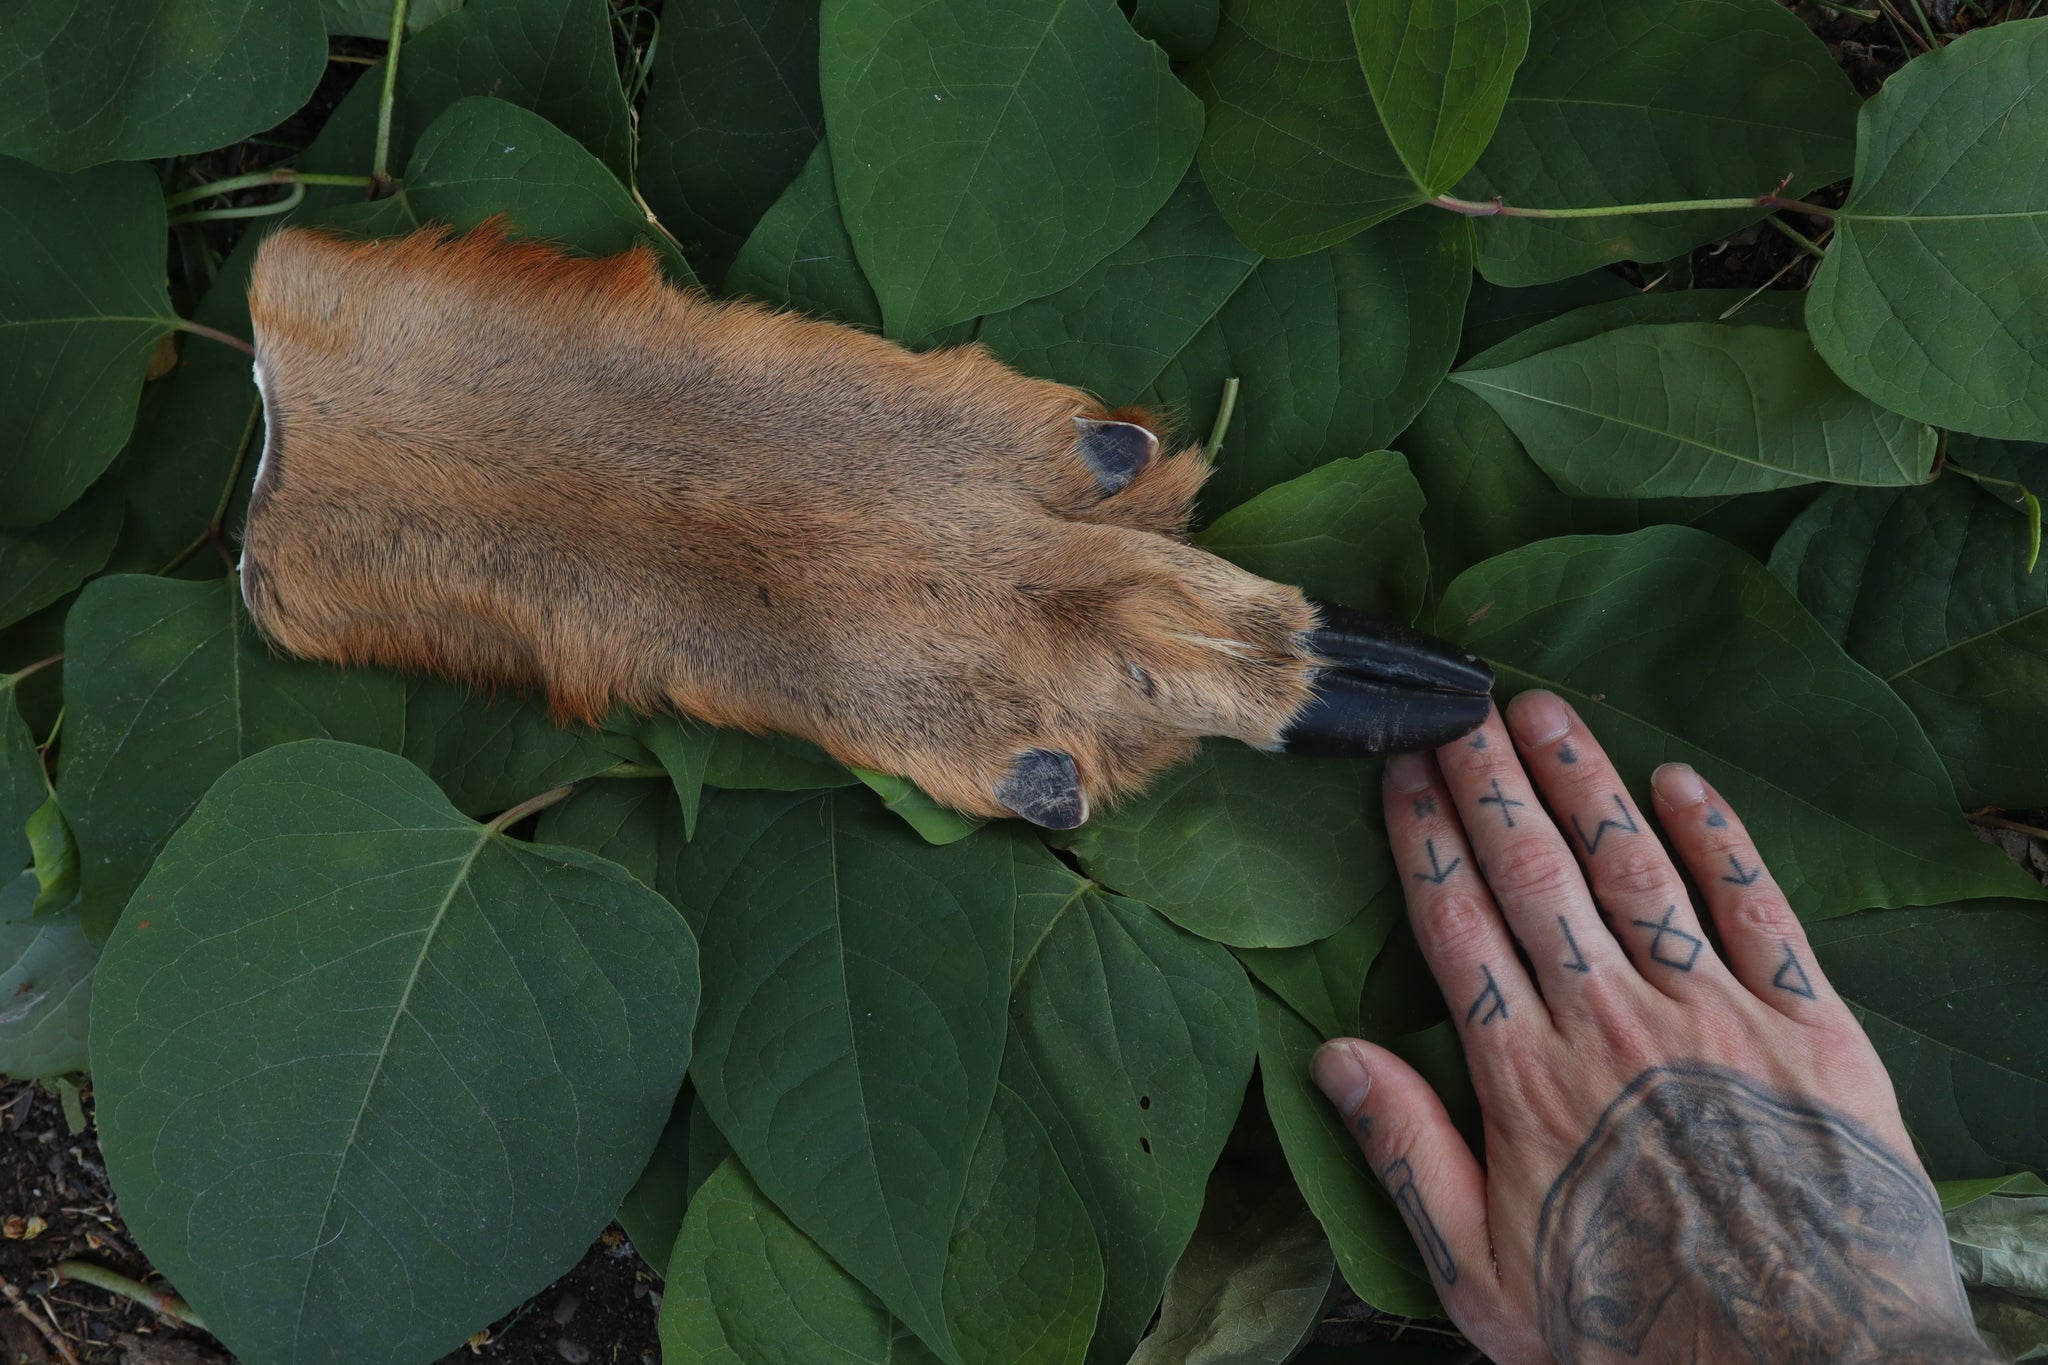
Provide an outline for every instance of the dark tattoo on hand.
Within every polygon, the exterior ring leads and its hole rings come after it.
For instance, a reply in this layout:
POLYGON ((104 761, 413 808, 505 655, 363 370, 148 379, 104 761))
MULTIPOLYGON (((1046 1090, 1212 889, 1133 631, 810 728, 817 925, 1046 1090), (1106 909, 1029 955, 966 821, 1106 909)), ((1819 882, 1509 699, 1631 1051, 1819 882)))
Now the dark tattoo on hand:
POLYGON ((1488 966, 1482 965, 1485 984, 1484 988, 1469 1008, 1465 1017, 1469 1026, 1477 1014, 1480 1026, 1488 1026, 1497 1018, 1509 1018, 1509 1007, 1488 966), (1485 1006, 1485 1013, 1481 1014, 1481 1008, 1485 1006))
POLYGON ((1572 816, 1572 824, 1588 854, 1597 854, 1600 844, 1610 829, 1633 834, 1639 832, 1639 827, 1619 795, 1613 795, 1611 799, 1615 805, 1619 818, 1601 818, 1589 837, 1576 812, 1572 816))
POLYGON ((1405 1157, 1388 1164, 1381 1175, 1394 1201, 1408 1222, 1423 1253, 1445 1284, 1454 1284, 1458 1276, 1458 1268, 1432 1218, 1414 1181, 1412 1167, 1405 1157))
POLYGON ((1717 809, 1710 808, 1705 821, 1706 825, 1711 828, 1724 828, 1728 823, 1725 816, 1717 809))
POLYGON ((1940 1208, 1923 1175, 1848 1117, 1735 1072, 1690 1062, 1644 1070, 1608 1107, 1546 1195, 1535 1240, 1535 1288, 1543 1338, 1558 1361, 1571 1365, 1638 1359, 1730 1359, 1847 1365, 1906 1360, 1989 1361, 1974 1332, 1951 1265, 1940 1208))
POLYGON ((1660 921, 1652 922, 1640 919, 1631 920, 1631 924, 1654 931, 1648 951, 1652 960, 1679 971, 1691 972, 1704 943, 1701 938, 1672 923, 1678 908, 1674 905, 1668 908, 1660 921), (1667 950, 1664 945, 1667 935, 1673 940, 1675 946, 1667 950))
POLYGON ((1789 941, 1783 943, 1784 957, 1772 980, 1774 987, 1802 997, 1808 1000, 1815 1000, 1817 996, 1810 980, 1789 941))
POLYGON ((1559 926, 1572 953, 1572 958, 1561 964, 1563 968, 1583 973, 1590 972, 1590 966, 1576 941, 1566 917, 1560 914, 1557 918, 1559 926))
POLYGON ((1426 840, 1426 849, 1430 858, 1431 869, 1430 873, 1417 872, 1412 874, 1415 879, 1441 886, 1450 875, 1462 865, 1462 858, 1454 856, 1447 866, 1441 864, 1434 848, 1434 839, 1426 840))
POLYGON ((1579 757, 1571 744, 1567 741, 1560 745, 1557 755, 1560 762, 1568 766, 1575 765, 1579 762, 1579 757))
POLYGON ((1721 880, 1725 883, 1743 886, 1749 886, 1755 884, 1762 874, 1762 866, 1755 869, 1745 869, 1733 853, 1726 855, 1735 875, 1722 875, 1721 880))
POLYGON ((1413 799, 1413 810, 1415 817, 1419 819, 1435 815, 1438 810, 1437 803, 1433 795, 1424 795, 1413 799))
POLYGON ((1469 742, 1469 748, 1478 751, 1482 751, 1488 749, 1488 740, 1485 734, 1481 733, 1473 736, 1469 742))
POLYGON ((1499 779, 1491 779, 1493 795, 1478 798, 1479 805, 1494 804, 1499 806, 1507 828, 1514 828, 1516 824, 1511 809, 1526 806, 1525 802, 1504 796, 1499 779))
POLYGON ((1373 1131, 1373 1123, 1370 1115, 1360 1112, 1353 1121, 1353 1126, 1359 1140, 1365 1141, 1370 1139, 1373 1131))

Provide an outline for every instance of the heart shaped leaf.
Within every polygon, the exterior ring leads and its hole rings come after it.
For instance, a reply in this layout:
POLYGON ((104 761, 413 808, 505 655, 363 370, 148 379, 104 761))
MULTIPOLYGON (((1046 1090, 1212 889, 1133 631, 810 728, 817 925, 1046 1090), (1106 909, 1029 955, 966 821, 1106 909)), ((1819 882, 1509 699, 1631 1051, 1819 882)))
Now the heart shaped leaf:
POLYGON ((1448 192, 1472 166, 1493 134, 1517 67, 1528 48, 1531 23, 1528 0, 1423 0, 1403 5, 1350 0, 1349 7, 1358 57, 1382 123, 1412 182, 1426 197, 1448 192))
POLYGON ((36 873, 24 870, 0 888, 0 1072, 17 1079, 43 1079, 86 1070, 89 1064, 87 1041, 93 975, 99 952, 73 914, 30 918, 40 890, 36 873))
POLYGON ((2040 248, 2048 223, 2048 178, 2015 169, 2038 164, 2038 149, 2048 141, 2048 17, 1986 27, 1905 66, 1861 111, 1853 189, 1836 217, 1836 235, 1808 294, 1808 321, 1821 354, 1855 388, 1881 404, 1935 425, 1991 436, 2038 440, 2048 433, 2048 255, 2040 248))
POLYGON ((420 772, 393 755, 319 739, 266 749, 218 781, 157 861, 101 959, 92 1025, 101 1143, 136 1241, 240 1357, 288 1362, 342 1359, 395 1364, 438 1357, 576 1262, 642 1168, 682 1079, 697 994, 695 943, 676 911, 613 864, 572 849, 529 847, 461 816, 420 772), (387 1295, 394 1280, 410 1286, 402 1307, 387 1295))

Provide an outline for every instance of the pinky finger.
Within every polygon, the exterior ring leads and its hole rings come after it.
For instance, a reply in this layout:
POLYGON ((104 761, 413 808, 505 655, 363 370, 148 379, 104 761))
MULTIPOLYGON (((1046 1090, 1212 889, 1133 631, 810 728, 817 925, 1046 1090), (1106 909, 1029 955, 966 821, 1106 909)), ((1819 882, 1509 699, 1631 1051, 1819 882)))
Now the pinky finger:
POLYGON ((1847 1011, 1823 975, 1796 914, 1764 864, 1750 836, 1723 799, 1688 765, 1672 762, 1657 769, 1652 779, 1660 821, 1705 897, 1732 971, 1750 992, 1789 1017, 1818 1021, 1847 1011))
POLYGON ((1489 1227, 1485 1175, 1428 1082, 1392 1052, 1361 1040, 1345 1038, 1324 1043, 1311 1064, 1316 1082, 1334 1105, 1400 1213, 1419 1250, 1447 1312, 1467 1336, 1495 1359, 1537 1358, 1541 1348, 1532 1322, 1518 1323, 1498 1282, 1489 1227))

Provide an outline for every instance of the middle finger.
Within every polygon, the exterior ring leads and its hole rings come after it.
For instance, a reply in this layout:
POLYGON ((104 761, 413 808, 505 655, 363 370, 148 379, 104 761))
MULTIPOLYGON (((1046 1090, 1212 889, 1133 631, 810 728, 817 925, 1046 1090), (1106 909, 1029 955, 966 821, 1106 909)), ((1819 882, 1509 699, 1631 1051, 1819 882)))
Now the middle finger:
POLYGON ((1491 889, 1506 922, 1533 966, 1537 982, 1554 1014, 1574 1014, 1590 1008, 1586 995, 1629 971, 1614 939, 1601 925, 1592 895, 1573 855, 1532 789, 1497 709, 1477 732, 1438 750, 1439 763, 1473 849, 1478 870, 1491 889))

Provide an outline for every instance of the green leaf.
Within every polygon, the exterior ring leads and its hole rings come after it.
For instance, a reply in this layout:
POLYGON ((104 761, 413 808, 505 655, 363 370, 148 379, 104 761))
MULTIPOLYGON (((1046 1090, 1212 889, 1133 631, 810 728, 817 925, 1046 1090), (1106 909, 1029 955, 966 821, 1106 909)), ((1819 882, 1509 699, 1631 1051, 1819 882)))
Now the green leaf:
POLYGON ((1493 134, 1516 71, 1530 43, 1529 0, 1411 0, 1401 7, 1370 0, 1348 0, 1358 57, 1383 125, 1413 184, 1427 197, 1447 192, 1474 165, 1493 134))
POLYGON ((1261 258, 1237 241, 1197 176, 1190 173, 1145 228, 1066 288, 983 319, 977 340, 997 356, 1027 373, 1088 389, 1114 408, 1139 401, 1168 365, 1204 329, 1253 274, 1261 258))
POLYGON ((1296 584, 1312 597, 1412 621, 1421 611, 1429 570, 1420 521, 1424 499, 1403 457, 1387 450, 1352 459, 1340 459, 1259 494, 1218 518, 1197 539, 1197 544, 1256 574, 1296 584))
POLYGON ((323 736, 397 748, 403 731, 402 692, 394 675, 345 671, 284 659, 259 638, 241 607, 233 578, 191 583, 124 574, 90 583, 66 620, 67 707, 58 794, 82 850, 81 912, 88 931, 104 937, 159 850, 217 777, 253 752, 288 740, 323 736))
POLYGON ((2007 1176, 1997 1176, 1935 1182, 1936 1193, 1945 1215, 1991 1195, 2006 1194, 2027 1197, 2048 1194, 2048 1183, 2030 1172, 2007 1176))
POLYGON ((1570 699, 1639 792, 1655 764, 1688 761, 1716 785, 1754 833, 1774 875, 1802 917, 1814 921, 1874 906, 1938 903, 1955 897, 2042 894, 2019 870, 1974 836, 1958 811, 1945 773, 1911 713, 1886 686, 1850 660, 1788 593, 1748 556, 1699 531, 1666 526, 1617 537, 1571 537, 1534 544, 1474 567, 1450 586, 1438 612, 1437 629, 1493 663, 1504 695, 1538 685, 1570 699))
POLYGON ((668 1267, 659 1324, 664 1358, 718 1365, 935 1365, 937 1357, 763 1195, 737 1160, 726 1160, 707 1181, 690 1206, 668 1267))
POLYGON ((874 331, 881 330, 881 307, 857 261, 841 214, 827 146, 820 142, 795 180, 763 215, 725 275, 724 291, 874 331))
POLYGON ((818 79, 819 10, 815 0, 680 0, 665 7, 638 141, 640 185, 644 195, 708 279, 719 280, 761 218, 804 167, 825 133, 818 79))
POLYGON ((2042 1300, 2048 1310, 2048 1187, 2031 1174, 2004 1183, 2023 1184, 2024 1189, 1990 1194, 1946 1213, 1947 1229, 1957 1270, 1967 1286, 1998 1288, 2042 1300))
POLYGON ((438 1356, 576 1263, 643 1166, 684 1073, 697 994, 694 940, 674 910, 611 863, 574 850, 523 845, 459 815, 425 777, 395 755, 314 739, 261 752, 224 775, 164 851, 105 949, 94 1001, 93 1058, 103 1148, 126 1221, 147 1254, 238 1356, 271 1360, 414 1361, 438 1356))
POLYGON ((1338 1114, 1309 1078, 1309 1062, 1324 1037, 1264 991, 1257 992, 1260 1069, 1266 1103, 1297 1185, 1330 1241, 1343 1279, 1363 1301, 1392 1314, 1430 1318, 1443 1316, 1437 1297, 1399 1214, 1338 1114))
POLYGON ((1200 150, 1202 172, 1223 212, 1244 242, 1268 256, 1295 256, 1330 246, 1419 203, 1424 197, 1412 183, 1374 105, 1350 25, 1340 5, 1262 4, 1256 0, 1228 0, 1216 40, 1184 76, 1208 109, 1200 150))
MULTIPOLYGON (((104 479, 125 496, 126 515, 106 572, 156 573, 190 550, 180 576, 216 576, 223 571, 222 556, 199 542, 224 506, 229 546, 242 521, 264 436, 261 395, 251 380, 251 358, 231 347, 197 336, 181 337, 176 368, 146 385, 135 428, 121 459, 104 479)), ((213 283, 193 312, 194 320, 233 336, 251 336, 246 290, 256 250, 267 235, 268 218, 247 232, 214 274, 213 283)))
POLYGON ((1202 1180, 1214 1165, 1238 1113, 1254 1057, 1255 1010, 1244 975, 1223 950, 1175 928, 1147 906, 1112 895, 1078 877, 1042 850, 1018 844, 1018 950, 1010 998, 1010 1038, 1001 1073, 1048 1129, 1061 1163, 1093 1220, 1107 1278, 1092 1361, 1122 1362, 1152 1317, 1163 1286, 1200 1216, 1202 1180))
POLYGON ((421 134, 408 167, 403 195, 417 218, 466 229, 502 214, 518 225, 522 235, 566 243, 591 255, 609 255, 644 244, 656 249, 674 283, 694 286, 696 277, 670 242, 653 229, 626 189, 597 159, 539 115, 497 99, 478 96, 457 100, 421 134))
POLYGON ((1367 761, 1291 758, 1262 753, 1232 742, 1210 739, 1193 760, 1167 772, 1146 791, 1095 817, 1079 831, 1072 850, 1088 875, 1126 894, 1141 898, 1193 933, 1218 942, 1251 947, 1286 947, 1318 940, 1342 928, 1391 876, 1392 866, 1379 820, 1378 765, 1367 761))
MULTIPOLYGON (((417 138, 444 110, 464 96, 487 95, 531 111, 577 141, 622 181, 632 174, 631 118, 618 77, 609 5, 603 0, 472 0, 403 44, 390 127, 390 165, 408 164, 417 138)), ((299 160, 300 169, 356 175, 370 173, 385 66, 380 62, 364 72, 299 160)), ((315 203, 360 201, 360 191, 314 192, 308 196, 315 203)))
POLYGON ((688 1184, 688 1156, 691 1133, 689 1120, 695 1101, 694 1091, 686 1084, 678 1093, 667 1120, 637 1180, 621 1201, 616 1217, 645 1264, 658 1274, 665 1268, 677 1240, 693 1193, 688 1184))
POLYGON ((992 831, 943 848, 929 846, 861 791, 812 795, 722 793, 708 802, 684 863, 679 894, 702 923, 706 992, 694 1077, 706 1107, 769 1197, 936 1350, 953 1359, 941 1296, 948 1240, 962 1200, 973 1149, 993 1099, 1002 1046, 1014 908, 1013 839, 992 831))
MULTIPOLYGON (((470 816, 498 812, 555 785, 578 781, 616 765, 619 759, 594 730, 556 725, 540 698, 479 696, 461 685, 418 676, 404 681, 402 738, 378 745, 396 750, 431 777, 455 807, 470 816)), ((378 679, 387 676, 379 673, 350 673, 331 676, 378 679)))
POLYGON ((1819 351, 1850 385, 1882 404, 1929 423, 1990 436, 2038 440, 2048 433, 2048 254, 2040 249, 2048 224, 2048 181, 2031 172, 2048 137, 2048 17, 2001 24, 1969 34, 1909 64, 1865 105, 1860 116, 1854 184, 1835 221, 1836 235, 1808 293, 1807 317, 1819 351))
POLYGON ((908 778, 856 767, 851 770, 860 781, 882 798, 885 806, 900 816, 928 842, 937 845, 953 843, 972 834, 986 823, 984 819, 966 815, 939 804, 908 778))
MULTIPOLYGON (((1559 208, 1763 195, 1790 174, 1797 193, 1811 193, 1848 173, 1858 99, 1827 47, 1774 0, 1718 0, 1714 3, 1672 4, 1664 0, 1617 0, 1593 6, 1573 0, 1532 0, 1533 34, 1494 136, 1457 194, 1468 199, 1500 198, 1517 207, 1559 208)), ((1762 208, 1565 220, 1491 217, 1474 222, 1480 270, 1495 284, 1526 285, 1565 278, 1614 261, 1665 261, 1766 216, 1762 208)))
POLYGON ((58 175, 0 156, 0 370, 9 376, 0 396, 0 444, 9 454, 0 468, 0 527, 31 527, 54 519, 94 482, 118 453, 132 426, 152 348, 175 323, 166 289, 164 269, 165 210, 156 178, 145 166, 115 166, 73 175, 58 175))
POLYGON ((21 1079, 44 1079, 88 1069, 87 1037, 93 973, 99 954, 74 916, 31 918, 39 886, 33 871, 23 871, 0 888, 0 1003, 0 1075, 21 1079))
POLYGON ((44 771, 35 738, 19 712, 16 696, 16 682, 12 676, 0 676, 0 876, 8 875, 28 864, 32 853, 23 827, 47 797, 44 771))
POLYGON ((39 890, 31 909, 31 915, 40 917, 60 911, 68 913, 79 908, 80 858, 72 828, 54 793, 50 792, 24 823, 23 829, 31 849, 34 873, 39 890))
POLYGON ((320 11, 314 0, 164 0, 156 4, 112 6, 60 0, 9 8, 8 21, 0 33, 0 146, 39 165, 70 171, 114 160, 141 161, 222 147, 281 122, 310 98, 326 64, 327 51, 320 11))
POLYGON ((2048 967, 2048 917, 2031 901, 1990 901, 1962 905, 1870 911, 1808 927, 1819 965, 1869 1034, 1891 1076, 1908 1130, 1936 1180, 2006 1175, 2016 1171, 2048 1169, 2048 999, 2039 988, 2048 967))
POLYGON ((104 566, 121 531, 124 510, 120 483, 104 479, 50 523, 29 530, 0 530, 0 627, 13 624, 66 595, 104 566))
POLYGON ((1937 439, 1933 430, 1875 406, 1836 380, 1802 331, 1708 323, 1627 326, 1495 367, 1467 366, 1452 377, 1499 411, 1532 457, 1566 493, 1584 497, 1728 496, 1818 481, 1866 485, 1916 484, 1930 478, 1937 439))
POLYGON ((967 1365, 1018 1365, 1081 1361, 1087 1353, 1103 1292, 1104 1269, 1086 1208, 1065 1176, 1044 1127, 1015 1093, 1000 1085, 971 1163, 958 1220, 950 1242, 945 1299, 953 1340, 967 1365))
POLYGON ((1617 273, 1602 269, 1544 284, 1522 287, 1500 286, 1484 279, 1475 280, 1467 304, 1457 361, 1461 365, 1482 352, 1534 326, 1583 307, 1629 299, 1686 298, 1699 291, 1684 291, 1674 294, 1641 294, 1617 273))
MULTIPOLYGON (((391 5, 389 0, 319 0, 328 35, 381 39, 388 38, 391 25, 391 5)), ((407 32, 413 34, 462 8, 464 0, 409 0, 405 21, 407 32)))
POLYGON ((1200 105, 1171 77, 1164 54, 1134 34, 1112 0, 1069 0, 1059 5, 984 5, 975 0, 852 0, 827 7, 822 17, 820 76, 839 195, 846 223, 892 336, 907 339, 1062 288, 1132 237, 1167 199, 1194 155, 1202 124, 1200 105))
POLYGON ((1258 980, 1325 1037, 1369 1035, 1362 1005, 1367 991, 1367 975, 1403 919, 1406 892, 1398 882, 1389 881, 1348 924, 1321 940, 1296 947, 1273 949, 1238 948, 1234 954, 1258 980))
POLYGON ((1331 1248, 1316 1219, 1291 1183, 1256 1168, 1240 1172, 1226 1164, 1211 1174, 1201 1222, 1167 1286, 1158 1324, 1131 1358, 1130 1365, 1247 1365, 1288 1360, 1317 1325, 1336 1272, 1331 1248))
POLYGON ((1156 43, 1177 63, 1197 59, 1215 39, 1221 19, 1221 0, 1133 0, 1127 7, 1133 28, 1142 36, 1156 43))
POLYGON ((1399 219, 1310 257, 1259 264, 1141 397, 1152 408, 1185 415, 1188 432, 1205 436, 1213 422, 1225 379, 1238 376, 1243 384, 1217 469, 1204 491, 1204 507, 1218 510, 1337 458, 1385 448, 1411 420, 1448 371, 1471 278, 1469 237, 1460 221, 1440 215, 1399 219))
MULTIPOLYGON (((1885 681, 1911 707, 1950 774, 1963 806, 2048 806, 2048 720, 2040 701, 2048 692, 2048 574, 2024 572, 2028 527, 2019 510, 1966 478, 1953 474, 1919 490, 1833 489, 1794 522, 1770 559, 1771 572, 1794 592, 1849 655, 1885 681)), ((1963 468, 2000 478, 2048 483, 2048 447, 2023 447, 1954 436, 1949 451, 1963 468)))

